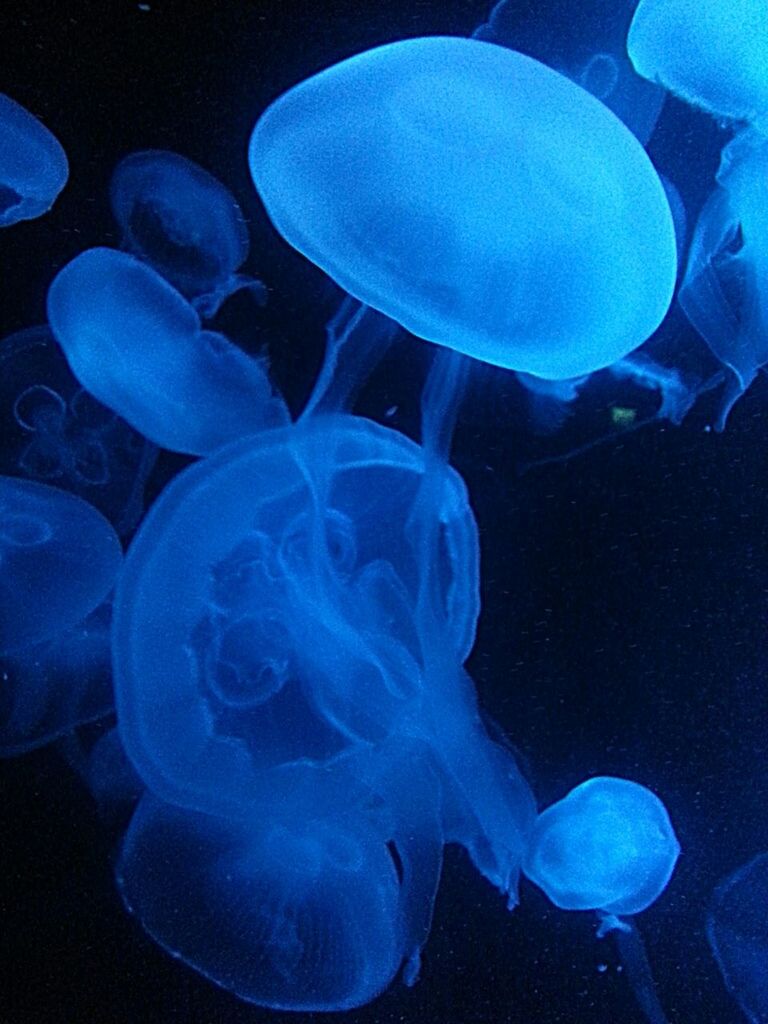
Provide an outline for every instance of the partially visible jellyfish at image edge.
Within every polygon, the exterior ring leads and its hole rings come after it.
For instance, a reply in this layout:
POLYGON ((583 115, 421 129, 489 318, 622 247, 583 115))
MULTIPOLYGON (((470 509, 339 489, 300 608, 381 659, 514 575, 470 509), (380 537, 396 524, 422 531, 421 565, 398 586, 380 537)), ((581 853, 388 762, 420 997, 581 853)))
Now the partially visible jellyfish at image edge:
POLYGON ((36 218, 49 210, 66 183, 69 172, 66 154, 55 136, 31 113, 7 95, 0 93, 0 227, 6 227, 22 221, 36 218))
POLYGON ((730 373, 716 426, 722 430, 734 404, 755 379, 759 369, 768 362, 768 216, 764 200, 764 184, 768 168, 768 138, 757 129, 747 129, 735 137, 723 150, 715 189, 702 209, 695 228, 684 279, 678 298, 685 315, 730 373))
POLYGON ((122 231, 122 246, 150 265, 185 296, 204 318, 211 318, 225 299, 237 291, 248 288, 260 304, 266 300, 266 288, 261 282, 238 272, 249 254, 249 238, 243 214, 233 195, 212 175, 189 159, 170 151, 149 150, 131 153, 120 161, 112 175, 110 197, 113 213, 122 231))
POLYGON ((707 915, 707 937, 726 986, 752 1024, 768 1024, 768 865, 768 854, 761 853, 729 875, 716 888, 707 915))
POLYGON ((170 450, 197 455, 207 454, 229 441, 289 421, 288 408, 272 387, 265 361, 247 355, 223 335, 203 328, 198 314, 185 298, 150 267, 129 254, 105 248, 93 248, 80 254, 60 271, 49 288, 47 303, 50 326, 74 374, 85 389, 151 441, 170 450))
POLYGON ((121 545, 112 527, 97 510, 76 496, 40 483, 0 476, 0 660, 2 680, 0 687, 0 754, 16 754, 50 741, 85 721, 104 715, 111 708, 110 635, 110 597, 122 563, 121 545))
POLYGON ((87 500, 102 512, 122 537, 132 532, 143 513, 145 484, 156 460, 157 448, 82 388, 70 370, 65 357, 47 324, 22 330, 0 341, 0 435, 4 439, 0 459, 0 472, 10 476, 21 476, 53 485, 87 500))

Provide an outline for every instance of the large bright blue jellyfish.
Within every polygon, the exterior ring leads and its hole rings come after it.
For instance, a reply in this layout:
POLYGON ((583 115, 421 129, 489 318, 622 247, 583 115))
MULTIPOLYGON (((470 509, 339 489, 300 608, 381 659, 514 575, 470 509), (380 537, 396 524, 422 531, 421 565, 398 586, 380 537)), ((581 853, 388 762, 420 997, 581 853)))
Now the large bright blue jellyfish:
POLYGON ((395 432, 354 416, 318 416, 232 445, 179 475, 151 511, 131 548, 115 605, 114 666, 120 732, 128 754, 149 790, 131 826, 118 873, 125 900, 162 945, 241 997, 269 1006, 297 1009, 341 1009, 370 1001, 404 965, 406 981, 417 975, 419 949, 427 938, 444 841, 462 842, 481 871, 515 903, 519 871, 535 809, 530 793, 510 756, 489 740, 480 723, 472 685, 461 666, 474 641, 478 602, 477 532, 461 479, 443 463, 431 463, 419 446, 395 432))
POLYGON ((253 288, 262 302, 266 292, 262 283, 236 273, 248 257, 249 239, 242 211, 232 194, 215 178, 197 164, 173 152, 150 150, 132 153, 119 162, 111 180, 110 195, 113 212, 122 230, 124 247, 149 264, 193 302, 202 315, 211 316, 225 298, 243 287, 253 288))
POLYGON ((634 69, 626 53, 626 39, 637 0, 587 0, 574 9, 573 0, 556 0, 545 5, 524 4, 510 0, 500 0, 493 9, 487 22, 474 31, 475 38, 503 45, 531 56, 572 79, 607 105, 634 133, 644 145, 650 138, 664 102, 664 90, 640 77, 634 69))
POLYGON ((735 137, 723 151, 715 190, 704 205, 695 228, 684 279, 678 297, 685 314, 716 356, 731 372, 730 385, 726 387, 718 425, 721 429, 734 403, 753 381, 760 367, 768 363, 768 218, 764 199, 765 179, 768 172, 768 138, 756 129, 748 129, 735 137))
POLYGON ((108 699, 103 681, 108 672, 109 612, 101 607, 114 586, 123 556, 115 531, 99 512, 77 497, 43 484, 3 476, 0 480, 0 657, 3 681, 0 693, 0 752, 11 753, 36 745, 107 709, 108 699))
POLYGON ((23 220, 34 219, 49 210, 66 183, 68 176, 68 163, 65 153, 55 136, 32 114, 8 96, 0 92, 0 227, 8 226, 23 220))
POLYGON ((48 292, 48 316, 54 334, 63 349, 72 371, 85 389, 155 443, 172 450, 192 454, 206 454, 236 438, 289 421, 285 403, 273 392, 265 363, 246 355, 220 333, 204 330, 195 309, 156 272, 133 256, 99 247, 82 253, 56 276, 48 292))
POLYGON ((387 314, 415 334, 490 363, 551 379, 571 378, 610 365, 643 342, 657 327, 669 306, 676 272, 675 235, 670 209, 659 178, 639 142, 602 103, 564 77, 524 55, 473 39, 431 37, 392 44, 355 56, 303 82, 278 99, 257 122, 250 144, 250 170, 268 213, 281 234, 359 300, 387 314))
POLYGON ((132 532, 143 512, 145 483, 156 461, 157 449, 118 416, 84 391, 69 369, 65 356, 47 324, 21 331, 0 341, 0 435, 4 441, 0 453, 0 472, 10 476, 20 476, 54 485, 81 497, 103 512, 121 536, 132 532))
POLYGON ((650 81, 660 84, 690 104, 701 107, 716 117, 753 121, 768 112, 768 9, 762 0, 639 0, 627 39, 627 51, 637 72, 650 81))
POLYGON ((738 1002, 748 1019, 755 1024, 766 1024, 768 1020, 768 873, 768 854, 763 853, 757 856, 721 882, 714 894, 707 918, 707 935, 727 988, 738 1002))

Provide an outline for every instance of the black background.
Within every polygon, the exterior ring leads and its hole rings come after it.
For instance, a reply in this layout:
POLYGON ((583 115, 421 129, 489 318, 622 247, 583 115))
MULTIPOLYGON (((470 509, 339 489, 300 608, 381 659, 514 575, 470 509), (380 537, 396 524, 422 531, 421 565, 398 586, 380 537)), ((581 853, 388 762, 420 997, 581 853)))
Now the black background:
MULTIPOLYGON (((714 410, 706 396, 679 429, 657 423, 520 475, 518 463, 538 454, 524 414, 524 395, 507 373, 477 369, 459 419, 453 461, 467 481, 482 534, 484 610, 470 668, 485 709, 528 763, 536 795, 545 805, 591 774, 616 774, 643 782, 664 797, 684 849, 677 872, 661 900, 638 919, 669 1021, 726 1024, 740 1015, 721 983, 702 929, 711 891, 722 876, 768 845, 764 704, 768 589, 766 443, 768 389, 762 377, 736 408, 723 435, 707 430, 714 410)), ((8 3, 0 10, 0 87, 40 117, 60 139, 70 159, 71 181, 51 214, 0 234, 0 328, 4 334, 43 321, 46 289, 57 269, 85 247, 119 244, 105 193, 119 157, 138 148, 171 148, 201 163, 233 189, 248 218, 253 245, 248 270, 264 278, 272 293, 264 312, 235 299, 220 321, 245 347, 268 348, 278 381, 296 408, 320 364, 324 324, 339 299, 335 288, 280 241, 266 221, 248 177, 244 150, 259 111, 285 88, 323 66, 377 43, 428 33, 469 34, 488 12, 482 2, 367 0, 180 3, 150 0, 149 10, 117 1, 8 3)), ((0 1024, 95 1022, 101 1024, 308 1021, 321 1015, 281 1015, 242 1004, 162 953, 123 910, 110 874, 115 835, 104 828, 89 797, 54 748, 0 765, 0 1024)), ((639 1023, 642 1019, 611 939, 596 940, 594 916, 559 912, 525 882, 521 906, 512 915, 459 851, 449 850, 421 979, 411 990, 397 982, 374 1004, 344 1016, 361 1024, 639 1023)), ((719 135, 707 120, 669 101, 650 151, 680 186, 694 217, 717 162, 719 135)), ((394 425, 412 431, 428 345, 407 337, 394 351, 364 393, 359 408, 376 419, 395 404, 394 425)), ((674 312, 667 333, 689 360, 705 359, 702 347, 674 312)), ((615 388, 584 396, 595 422, 607 424, 609 402, 624 398, 615 388)), ((178 460, 162 457, 150 492, 178 468, 178 460)), ((566 431, 551 449, 564 454, 577 439, 566 431)))

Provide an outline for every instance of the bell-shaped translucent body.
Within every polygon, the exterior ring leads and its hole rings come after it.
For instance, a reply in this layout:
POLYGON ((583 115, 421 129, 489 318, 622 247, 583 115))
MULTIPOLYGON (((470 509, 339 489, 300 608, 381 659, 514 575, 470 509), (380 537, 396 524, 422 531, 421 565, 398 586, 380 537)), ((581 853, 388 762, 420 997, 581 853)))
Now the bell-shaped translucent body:
POLYGON ((48 314, 51 327, 66 356, 72 370, 85 389, 155 443, 172 450, 193 454, 207 454, 231 440, 289 421, 285 404, 273 392, 264 363, 246 355, 219 333, 203 330, 197 311, 156 272, 133 256, 101 247, 84 252, 67 265, 55 278, 48 292, 48 314))
POLYGON ((442 838, 436 812, 436 793, 414 804, 411 818, 398 816, 399 796, 424 790, 424 764, 406 755, 398 770, 397 793, 386 784, 375 794, 381 809, 373 813, 347 799, 336 814, 320 817, 291 812, 292 802, 268 803, 249 820, 240 822, 164 805, 147 793, 132 821, 117 870, 119 884, 126 903, 158 942, 214 981, 250 1001, 279 1010, 344 1010, 370 1001, 389 984, 406 960, 406 981, 417 974, 419 950, 427 936, 442 857, 442 838))
POLYGON ((223 184, 197 164, 173 152, 158 150, 131 153, 117 164, 110 186, 110 197, 114 215, 123 232, 123 246, 149 264, 209 316, 230 293, 244 287, 254 287, 263 291, 263 285, 236 273, 248 256, 249 240, 244 218, 237 201, 223 184))
POLYGON ((627 49, 636 71, 646 79, 660 84, 690 104, 702 107, 714 116, 752 121, 768 112, 768 9, 762 0, 639 0, 628 36, 627 49))
POLYGON ((113 587, 121 561, 121 547, 113 528, 96 509, 74 496, 49 486, 24 480, 1 477, 0 482, 0 653, 13 652, 57 636, 82 620, 101 603, 113 587))
POLYGON ((475 31, 474 37, 525 53, 569 77, 606 104, 633 132, 644 145, 650 138, 664 102, 664 91, 640 77, 633 68, 626 51, 626 38, 637 0, 586 0, 579 4, 577 17, 571 0, 555 0, 545 5, 520 3, 516 0, 500 0, 493 9, 488 20, 475 31))
POLYGON ((684 279, 679 294, 679 301, 688 319, 704 339, 714 354, 733 374, 731 385, 726 390, 719 422, 721 429, 733 404, 753 381, 759 368, 768 362, 768 213, 764 199, 765 179, 768 172, 768 139, 756 129, 747 129, 733 139, 723 152, 715 190, 704 205, 695 228, 684 279))
POLYGON ((49 483, 83 497, 107 517, 121 536, 133 531, 143 511, 145 482, 156 461, 157 449, 117 415, 83 389, 70 370, 65 357, 47 325, 20 331, 0 341, 0 435, 3 441, 0 457, 0 473, 49 483))
POLYGON ((23 220, 34 219, 49 210, 66 183, 69 171, 67 158, 58 140, 36 117, 8 96, 0 92, 0 227, 8 226, 23 220))
POLYGON ((753 1024, 766 1024, 768 1020, 768 918, 765 913, 768 906, 768 854, 763 853, 754 858, 721 882, 714 894, 707 918, 707 936, 727 987, 753 1024))
POLYGON ((525 874, 541 888, 555 905, 566 910, 599 910, 616 915, 633 915, 647 908, 666 888, 680 852, 680 848, 664 805, 652 792, 637 783, 613 777, 594 777, 574 788, 565 797, 540 814, 530 836, 530 844, 523 868, 525 874))
POLYGON ((41 746, 68 733, 77 726, 104 716, 113 708, 110 637, 111 605, 107 600, 88 616, 49 639, 0 656, 0 756, 14 756, 41 746))
POLYGON ((323 71, 284 94, 262 115, 253 132, 249 154, 252 176, 271 219, 282 235, 355 297, 385 313, 417 335, 485 361, 551 379, 574 377, 611 364, 644 341, 660 323, 670 302, 676 271, 675 238, 671 212, 659 178, 637 139, 602 103, 558 73, 519 53, 476 40, 434 37, 408 40, 368 51, 323 71))
POLYGON ((454 676, 472 646, 478 607, 477 539, 462 480, 446 469, 430 510, 440 530, 439 561, 424 564, 407 526, 424 471, 420 449, 401 435, 356 417, 315 418, 298 428, 273 431, 229 447, 178 476, 154 506, 133 543, 118 592, 114 636, 116 684, 120 726, 128 754, 151 789, 164 800, 214 813, 247 814, 255 801, 284 792, 295 801, 303 786, 313 807, 323 806, 323 790, 312 765, 327 765, 321 784, 330 803, 356 790, 344 751, 385 739, 415 720, 425 689, 421 642, 446 650, 454 676), (429 585, 444 621, 432 636, 419 637, 414 611, 423 587, 429 585))

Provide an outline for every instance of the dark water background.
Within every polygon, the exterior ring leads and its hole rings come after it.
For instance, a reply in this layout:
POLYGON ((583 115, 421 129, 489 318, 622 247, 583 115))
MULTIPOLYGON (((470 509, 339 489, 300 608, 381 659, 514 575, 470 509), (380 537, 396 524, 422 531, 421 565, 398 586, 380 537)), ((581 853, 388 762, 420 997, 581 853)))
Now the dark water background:
MULTIPOLYGON (((669 808, 684 851, 669 890, 639 921, 666 1011, 672 1024, 729 1024, 740 1019, 718 976, 702 930, 708 899, 719 878, 768 845, 765 706, 768 506, 765 446, 768 429, 768 386, 762 377, 735 410, 723 436, 706 430, 713 408, 705 398, 679 429, 658 424, 613 439, 580 456, 519 475, 518 462, 537 454, 521 410, 522 392, 503 371, 477 371, 459 419, 453 462, 467 480, 482 535, 484 605, 476 647, 469 665, 483 706, 526 761, 536 795, 545 805, 591 774, 625 775, 656 790, 669 808)), ((322 356, 323 326, 340 298, 326 279, 279 240, 266 221, 248 177, 244 152, 251 127, 264 106, 288 86, 330 63, 375 44, 423 34, 469 34, 489 10, 477 0, 292 0, 179 3, 151 0, 149 10, 116 1, 24 3, 7 0, 0 10, 0 87, 40 117, 59 137, 70 159, 71 181, 51 214, 0 235, 0 329, 3 334, 43 321, 46 288, 57 270, 85 247, 119 244, 107 202, 108 179, 118 158, 137 148, 168 148, 200 162, 233 190, 246 213, 253 241, 248 270, 264 278, 272 292, 267 310, 235 299, 218 321, 249 351, 268 346, 276 377, 295 408, 307 392, 322 356)), ((116 836, 104 830, 89 797, 54 749, 0 765, 0 1024, 304 1024, 323 1015, 273 1013, 239 1003, 160 951, 124 912, 112 882, 110 861, 116 836)), ((449 850, 421 978, 412 990, 395 983, 375 1004, 342 1016, 355 1024, 639 1024, 643 1022, 610 938, 597 941, 593 916, 557 911, 527 882, 513 915, 460 851, 449 850)), ((700 204, 716 163, 720 136, 705 119, 669 101, 650 150, 661 166, 700 204)), ((406 337, 362 395, 359 410, 378 419, 397 405, 391 424, 412 433, 429 346, 406 337)), ((589 415, 606 424, 609 398, 598 390, 588 396, 589 415)), ((181 463, 166 455, 150 484, 155 493, 181 463)), ((562 452, 578 440, 566 432, 557 443, 562 452)), ((705 358, 689 332, 692 359, 705 358)), ((544 18, 548 0, 535 5, 544 18)))

